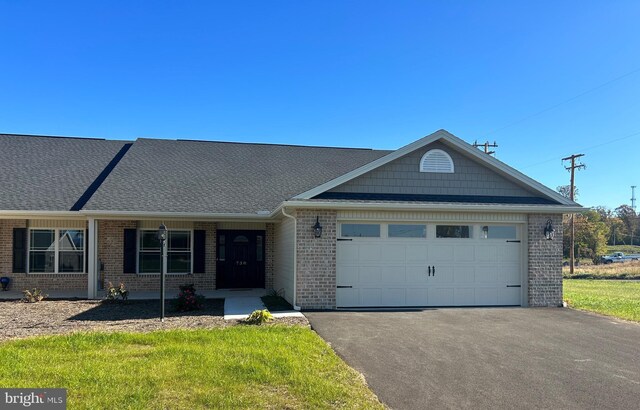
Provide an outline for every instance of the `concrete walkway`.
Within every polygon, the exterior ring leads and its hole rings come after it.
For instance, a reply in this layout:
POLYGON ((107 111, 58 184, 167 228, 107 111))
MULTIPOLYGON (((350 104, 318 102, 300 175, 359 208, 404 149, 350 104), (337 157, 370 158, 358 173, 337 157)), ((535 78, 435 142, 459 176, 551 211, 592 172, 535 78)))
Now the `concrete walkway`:
MULTIPOLYGON (((225 298, 224 309, 224 320, 239 320, 246 319, 254 310, 261 310, 266 308, 260 297, 253 296, 234 296, 232 295, 225 298)), ((275 318, 288 317, 304 317, 300 311, 291 310, 287 311, 270 312, 275 318)))

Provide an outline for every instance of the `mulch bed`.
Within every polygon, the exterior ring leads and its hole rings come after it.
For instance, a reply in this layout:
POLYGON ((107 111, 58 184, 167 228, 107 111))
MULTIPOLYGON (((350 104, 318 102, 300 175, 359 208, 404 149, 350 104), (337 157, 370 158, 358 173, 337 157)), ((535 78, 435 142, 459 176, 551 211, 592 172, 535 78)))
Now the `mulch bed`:
MULTIPOLYGON (((149 300, 138 300, 107 302, 92 300, 46 300, 36 303, 23 303, 19 301, 0 301, 0 341, 42 335, 63 334, 84 331, 107 331, 146 332, 158 330, 185 328, 220 328, 242 324, 241 320, 224 321, 224 299, 207 299, 202 310, 187 312, 176 312, 171 309, 171 304, 167 300, 165 322, 160 322, 159 315, 160 308, 159 301, 149 300)), ((305 318, 279 318, 270 323, 309 326, 305 318)))

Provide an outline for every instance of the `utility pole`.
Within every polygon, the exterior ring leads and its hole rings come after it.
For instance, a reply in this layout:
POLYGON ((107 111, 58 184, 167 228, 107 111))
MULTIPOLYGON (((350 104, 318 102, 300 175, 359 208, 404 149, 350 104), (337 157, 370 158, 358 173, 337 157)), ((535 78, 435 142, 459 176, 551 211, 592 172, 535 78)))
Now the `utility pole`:
MULTIPOLYGON (((631 203, 631 207, 634 212, 635 212, 636 208, 636 203, 635 190, 636 186, 631 186, 632 192, 631 203)), ((633 229, 635 224, 632 224, 631 237, 631 244, 633 247, 633 241, 634 229, 633 229)))
MULTIPOLYGON (((575 154, 568 157, 562 159, 562 161, 571 161, 571 165, 564 167, 569 171, 571 175, 570 182, 570 200, 574 201, 575 183, 575 169, 583 169, 587 166, 583 164, 576 164, 576 160, 585 154, 575 154)), ((571 234, 570 241, 570 272, 573 276, 574 271, 575 255, 575 221, 574 214, 571 214, 570 219, 571 234)))
POLYGON ((493 144, 491 144, 487 141, 484 143, 480 143, 480 144, 475 140, 473 146, 477 148, 483 147, 485 154, 486 154, 490 155, 495 154, 496 151, 490 151, 489 148, 497 148, 498 146, 496 142, 494 140, 493 144))

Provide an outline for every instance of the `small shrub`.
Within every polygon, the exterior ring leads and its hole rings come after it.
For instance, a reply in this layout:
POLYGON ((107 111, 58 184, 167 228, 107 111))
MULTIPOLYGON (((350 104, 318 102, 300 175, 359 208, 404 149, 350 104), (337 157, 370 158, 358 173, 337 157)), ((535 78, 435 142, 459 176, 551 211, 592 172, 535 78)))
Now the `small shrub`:
POLYGON ((202 295, 198 295, 193 284, 186 285, 179 286, 180 291, 177 298, 173 301, 173 305, 174 309, 180 312, 199 310, 203 308, 204 304, 205 297, 202 295))
POLYGON ((257 310, 253 311, 245 321, 247 323, 260 325, 267 322, 271 321, 274 319, 272 314, 266 309, 261 310, 257 310))
POLYGON ((128 298, 129 291, 125 289, 125 285, 121 282, 118 287, 114 287, 110 281, 107 287, 105 298, 109 300, 113 301, 118 299, 127 300, 128 298))
POLYGON ((23 297, 20 301, 27 303, 36 303, 41 301, 47 297, 49 296, 47 294, 43 294, 42 290, 35 288, 32 289, 27 289, 23 291, 23 297))

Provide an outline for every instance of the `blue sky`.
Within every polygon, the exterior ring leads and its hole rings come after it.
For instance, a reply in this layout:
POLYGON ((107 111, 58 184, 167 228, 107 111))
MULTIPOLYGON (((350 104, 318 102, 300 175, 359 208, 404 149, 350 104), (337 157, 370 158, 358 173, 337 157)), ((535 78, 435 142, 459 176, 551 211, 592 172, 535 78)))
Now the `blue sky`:
POLYGON ((0 132, 130 139, 138 137, 201 139, 396 149, 442 127, 467 141, 498 141, 497 158, 553 188, 570 180, 559 159, 574 153, 585 153, 586 170, 578 172, 579 202, 589 206, 629 204, 630 185, 640 185, 640 1, 502 1, 392 1, 158 2, 122 1, 45 2, 0 0, 0 132))

